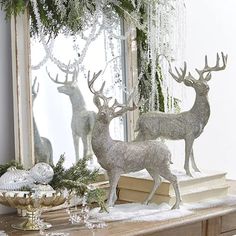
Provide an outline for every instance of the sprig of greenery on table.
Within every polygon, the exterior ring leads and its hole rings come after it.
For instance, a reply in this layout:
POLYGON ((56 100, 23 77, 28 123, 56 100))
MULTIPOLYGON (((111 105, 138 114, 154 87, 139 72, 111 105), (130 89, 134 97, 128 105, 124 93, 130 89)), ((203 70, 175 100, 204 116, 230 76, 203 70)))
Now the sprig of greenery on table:
POLYGON ((65 156, 62 154, 59 160, 56 165, 51 165, 54 171, 54 175, 53 180, 49 183, 55 190, 66 189, 70 192, 74 192, 77 196, 82 197, 86 194, 87 196, 87 201, 89 204, 95 202, 103 209, 105 209, 105 193, 102 189, 90 187, 91 183, 95 182, 98 176, 99 169, 91 170, 87 169, 87 163, 88 159, 84 158, 79 160, 78 162, 68 169, 65 169, 63 166, 65 160, 65 156))

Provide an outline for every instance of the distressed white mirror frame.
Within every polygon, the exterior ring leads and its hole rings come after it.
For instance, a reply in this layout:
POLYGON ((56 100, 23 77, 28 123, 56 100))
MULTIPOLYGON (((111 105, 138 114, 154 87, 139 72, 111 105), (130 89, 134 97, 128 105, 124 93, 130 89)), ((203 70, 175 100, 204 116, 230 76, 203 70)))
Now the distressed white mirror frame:
POLYGON ((28 14, 26 13, 16 17, 12 17, 11 22, 12 58, 13 92, 14 119, 15 148, 15 159, 24 165, 26 168, 31 166, 34 162, 33 140, 32 109, 31 85, 30 78, 30 44, 29 25, 29 21, 28 14))
MULTIPOLYGON (((21 163, 22 163, 26 169, 34 164, 34 154, 33 135, 32 112, 32 103, 30 63, 30 42, 29 19, 27 12, 17 17, 12 17, 11 21, 12 59, 13 89, 14 117, 15 150, 15 159, 21 163)), ((130 89, 137 84, 137 53, 135 37, 135 30, 132 30, 131 36, 127 39, 127 43, 125 45, 125 60, 124 65, 126 76, 128 79, 127 84, 130 89)), ((134 125, 138 115, 138 110, 128 114, 126 127, 127 129, 127 140, 132 140, 134 137, 134 125)), ((135 28, 130 25, 126 24, 125 27, 128 31, 127 27, 135 28)))

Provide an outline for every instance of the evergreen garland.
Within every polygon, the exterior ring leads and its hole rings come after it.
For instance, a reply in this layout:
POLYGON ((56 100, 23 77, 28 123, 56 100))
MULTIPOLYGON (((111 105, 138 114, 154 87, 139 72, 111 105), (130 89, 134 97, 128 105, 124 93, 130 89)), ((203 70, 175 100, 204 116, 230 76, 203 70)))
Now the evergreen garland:
POLYGON ((8 168, 13 167, 17 168, 15 169, 21 169, 22 171, 23 167, 23 166, 16 161, 14 160, 13 160, 8 163, 0 165, 0 176, 2 176, 6 171, 7 173, 8 168))
POLYGON ((0 0, 1 9, 6 13, 6 18, 8 19, 13 15, 15 16, 19 14, 24 12, 28 4, 28 1, 24 0, 0 0))
MULTIPOLYGON (((36 0, 40 17, 41 22, 43 27, 43 33, 46 35, 50 35, 56 37, 61 31, 62 33, 65 29, 68 34, 73 35, 83 30, 83 24, 86 20, 84 14, 85 10, 90 12, 92 16, 96 9, 96 5, 94 0, 65 0, 61 3, 64 9, 65 9, 65 13, 62 15, 58 8, 55 0, 45 0, 44 2, 41 0, 36 0)), ((11 16, 16 16, 22 13, 28 9, 31 20, 31 36, 38 35, 39 31, 36 19, 31 1, 27 0, 0 0, 1 9, 3 9, 6 14, 6 19, 10 19, 11 16)), ((129 11, 132 4, 132 0, 119 0, 125 10, 129 11)), ((121 12, 120 8, 114 8, 115 5, 111 2, 107 8, 112 7, 119 15, 121 12)))
MULTIPOLYGON (((144 100, 146 102, 139 107, 140 114, 150 111, 150 106, 152 95, 152 90, 151 67, 151 60, 147 63, 144 59, 148 53, 147 33, 139 28, 136 28, 137 53, 138 72, 143 74, 141 78, 139 78, 138 85, 139 92, 139 96, 140 100, 144 100)), ((155 80, 156 88, 157 92, 154 99, 155 103, 154 106, 154 110, 158 110, 164 112, 165 112, 164 100, 164 96, 161 84, 162 80, 163 82, 163 77, 161 71, 161 69, 158 64, 156 67, 155 80)), ((114 8, 121 18, 125 18, 125 13, 121 10, 124 9, 129 13, 131 13, 135 10, 132 3, 130 2, 119 0, 122 9, 114 5, 114 8)), ((139 12, 140 16, 140 25, 143 25, 146 18, 145 4, 148 4, 144 1, 140 8, 139 12)))
MULTIPOLYGON (((43 34, 55 37, 61 32, 65 31, 69 34, 73 35, 79 32, 83 31, 83 25, 86 20, 84 15, 85 9, 91 13, 91 15, 96 11, 96 5, 94 0, 65 0, 61 3, 66 10, 64 15, 58 12, 56 0, 46 0, 43 4, 41 0, 36 0, 37 2, 40 19, 43 29, 43 34)), ((149 64, 143 65, 144 58, 144 54, 147 54, 148 50, 147 39, 147 33, 140 28, 136 28, 137 35, 136 39, 138 48, 138 68, 140 73, 142 68, 143 75, 139 82, 139 86, 140 99, 145 99, 146 103, 139 109, 141 113, 149 111, 152 94, 151 72, 151 61, 149 64)), ((31 1, 27 0, 0 0, 1 9, 5 11, 7 20, 13 15, 17 15, 23 12, 28 8, 31 21, 31 36, 38 35, 39 31, 36 19, 31 1)), ((121 18, 125 19, 127 13, 131 14, 135 9, 133 3, 134 0, 117 0, 116 4, 111 1, 105 8, 112 8, 121 18)), ((156 79, 156 83, 157 95, 155 99, 155 104, 154 109, 165 112, 164 99, 165 99, 161 85, 162 77, 161 71, 157 64, 156 79)), ((141 0, 136 0, 136 2, 140 1, 141 5, 139 10, 140 18, 140 25, 143 25, 146 18, 146 11, 145 5, 148 4, 147 1, 141 0)), ((174 99, 174 105, 178 109, 178 99, 174 99)), ((167 94, 167 100, 170 101, 171 97, 167 94)))

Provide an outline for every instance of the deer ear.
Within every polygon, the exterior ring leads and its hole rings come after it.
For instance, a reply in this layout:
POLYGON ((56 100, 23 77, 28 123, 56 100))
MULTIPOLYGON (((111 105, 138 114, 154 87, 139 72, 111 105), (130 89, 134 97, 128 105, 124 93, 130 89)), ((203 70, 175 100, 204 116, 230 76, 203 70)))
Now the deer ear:
POLYGON ((93 101, 97 108, 99 109, 101 106, 101 102, 98 96, 94 96, 93 101))
POLYGON ((185 78, 184 83, 187 87, 188 86, 192 87, 193 83, 193 81, 186 79, 185 78))
POLYGON ((204 79, 205 81, 209 81, 210 80, 212 76, 211 77, 211 72, 208 72, 208 73, 204 79))

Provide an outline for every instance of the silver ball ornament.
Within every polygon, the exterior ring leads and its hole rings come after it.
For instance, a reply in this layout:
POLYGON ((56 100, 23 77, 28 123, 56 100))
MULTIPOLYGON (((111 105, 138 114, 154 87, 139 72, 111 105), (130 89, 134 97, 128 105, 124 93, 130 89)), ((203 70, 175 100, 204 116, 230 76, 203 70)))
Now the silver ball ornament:
POLYGON ((29 174, 35 181, 36 182, 42 184, 48 184, 53 178, 54 172, 52 168, 49 164, 43 162, 39 162, 41 163, 38 163, 30 169, 29 174))

